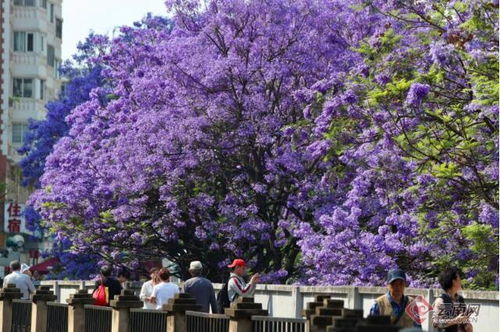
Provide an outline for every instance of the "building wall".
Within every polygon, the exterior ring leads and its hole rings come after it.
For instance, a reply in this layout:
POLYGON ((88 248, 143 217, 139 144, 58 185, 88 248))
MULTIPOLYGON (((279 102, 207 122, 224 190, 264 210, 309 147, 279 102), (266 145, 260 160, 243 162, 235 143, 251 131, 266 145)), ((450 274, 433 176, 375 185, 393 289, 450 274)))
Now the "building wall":
MULTIPOLYGON (((28 119, 43 119, 46 113, 45 106, 47 102, 56 98, 61 87, 61 79, 57 70, 62 60, 61 46, 62 38, 56 36, 56 25, 59 19, 62 23, 62 0, 34 0, 35 6, 16 5, 13 0, 0 0, 2 10, 0 23, 1 29, 0 47, 2 63, 0 67, 0 103, 1 107, 0 124, 0 183, 3 194, 0 199, 0 249, 6 249, 6 239, 14 234, 4 232, 6 219, 4 206, 10 202, 24 204, 33 189, 21 186, 21 171, 17 164, 21 158, 17 151, 22 145, 22 141, 13 141, 13 130, 22 134, 21 128, 28 125, 28 119), (14 96, 14 80, 16 79, 32 79, 32 97, 14 96), (24 50, 14 50, 15 32, 25 33, 24 42, 24 50), (49 44, 54 48, 54 62, 49 66, 49 44), (28 41, 28 34, 33 35, 33 43, 28 41), (43 97, 41 83, 44 82, 43 97), (47 8, 42 7, 46 1, 47 8), (51 16, 51 4, 53 9, 51 16)), ((25 244, 23 248, 11 253, 6 257, 0 253, 0 277, 3 272, 1 268, 11 259, 19 259, 28 264, 37 262, 28 256, 29 249, 36 249, 44 245, 40 242, 31 241, 29 236, 23 235, 25 239, 25 244)), ((15 0, 22 3, 27 0, 15 0)))

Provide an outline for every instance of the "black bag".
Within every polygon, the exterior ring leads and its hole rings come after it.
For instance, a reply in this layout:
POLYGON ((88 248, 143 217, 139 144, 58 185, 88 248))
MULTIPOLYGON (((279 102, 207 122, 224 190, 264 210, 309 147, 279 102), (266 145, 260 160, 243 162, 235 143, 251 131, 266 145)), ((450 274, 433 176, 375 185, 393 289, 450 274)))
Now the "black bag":
POLYGON ((230 303, 228 293, 228 285, 229 281, 225 283, 224 283, 221 289, 218 293, 217 296, 217 305, 218 313, 223 314, 224 314, 224 309, 229 307, 230 303))

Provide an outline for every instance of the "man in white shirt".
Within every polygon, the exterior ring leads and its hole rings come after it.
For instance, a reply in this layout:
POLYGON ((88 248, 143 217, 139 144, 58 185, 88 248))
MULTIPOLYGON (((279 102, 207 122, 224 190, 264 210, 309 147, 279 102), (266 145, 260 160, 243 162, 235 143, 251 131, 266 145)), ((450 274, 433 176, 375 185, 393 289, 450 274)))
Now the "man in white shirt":
POLYGON ((11 261, 10 266, 12 272, 4 278, 3 286, 6 287, 10 284, 15 284, 17 289, 18 287, 23 295, 21 299, 30 299, 30 295, 35 292, 35 288, 30 277, 28 275, 21 273, 21 264, 17 261, 11 261))
POLYGON ((169 282, 170 274, 169 270, 163 267, 158 273, 159 279, 160 277, 161 282, 155 286, 154 285, 153 293, 151 297, 151 302, 156 304, 156 310, 162 310, 163 305, 167 303, 169 299, 174 297, 179 292, 179 288, 176 284, 169 282))

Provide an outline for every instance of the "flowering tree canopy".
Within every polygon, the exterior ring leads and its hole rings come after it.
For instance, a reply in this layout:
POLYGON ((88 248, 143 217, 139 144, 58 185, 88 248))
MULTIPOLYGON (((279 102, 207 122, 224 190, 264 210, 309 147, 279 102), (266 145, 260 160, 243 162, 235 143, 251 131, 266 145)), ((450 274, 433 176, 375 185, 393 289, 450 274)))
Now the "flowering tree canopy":
MULTIPOLYGON (((93 45, 92 40, 98 36, 91 35, 85 42, 79 45, 79 53, 75 56, 74 63, 66 62, 60 70, 68 82, 57 100, 49 102, 46 106, 47 114, 44 120, 30 120, 28 130, 24 138, 24 144, 18 151, 23 157, 20 163, 23 177, 22 185, 38 188, 40 178, 43 173, 46 159, 52 152, 54 146, 59 139, 67 135, 69 128, 65 120, 73 108, 89 100, 89 94, 94 88, 101 87, 104 83, 100 67, 90 62, 91 58, 97 55, 98 50, 93 45)), ((64 267, 59 277, 69 276, 79 278, 88 278, 91 265, 96 263, 88 255, 80 256, 71 254, 68 250, 71 246, 69 240, 61 237, 56 237, 52 251, 46 254, 58 257, 64 267)), ((33 231, 38 231, 42 235, 45 231, 40 222, 41 218, 37 211, 28 205, 24 212, 28 228, 33 231)))
POLYGON ((151 18, 133 27, 122 27, 120 36, 99 46, 107 51, 94 58, 112 90, 93 89, 87 102, 75 107, 66 119, 70 132, 58 141, 46 162, 40 189, 31 198, 47 225, 72 242, 72 251, 98 255, 104 260, 129 263, 132 267, 152 257, 166 257, 179 265, 184 275, 190 260, 201 259, 209 268, 209 276, 220 281, 221 268, 237 255, 249 260, 255 271, 264 272, 267 281, 295 281, 336 284, 379 284, 389 267, 399 266, 408 270, 413 285, 431 283, 438 266, 463 261, 470 276, 482 272, 478 286, 489 287, 495 279, 493 261, 498 233, 497 214, 497 118, 494 91, 497 64, 495 7, 485 2, 442 4, 435 1, 404 5, 399 2, 242 0, 212 0, 199 7, 198 1, 167 1, 167 7, 175 14, 172 21, 151 18))
POLYGON ((311 146, 317 153, 335 164, 325 175, 324 184, 328 189, 335 185, 336 192, 330 206, 316 214, 320 229, 304 222, 297 232, 306 263, 316 266, 309 281, 333 283, 376 283, 388 267, 401 267, 409 271, 413 280, 430 283, 438 270, 446 265, 457 264, 464 266, 472 286, 487 287, 494 281, 498 263, 498 55, 497 5, 486 1, 453 2, 441 1, 397 2, 373 1, 369 7, 385 16, 385 23, 371 36, 359 44, 357 51, 364 58, 328 91, 311 91, 320 95, 310 104, 308 117, 315 123, 318 142, 311 146))

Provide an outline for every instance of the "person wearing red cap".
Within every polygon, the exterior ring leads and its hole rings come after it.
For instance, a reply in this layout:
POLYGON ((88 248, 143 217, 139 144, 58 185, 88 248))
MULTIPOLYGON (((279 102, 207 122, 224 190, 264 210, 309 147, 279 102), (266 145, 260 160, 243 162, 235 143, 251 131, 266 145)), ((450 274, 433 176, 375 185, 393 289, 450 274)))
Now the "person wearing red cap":
POLYGON ((247 268, 246 263, 243 259, 235 259, 228 267, 232 269, 228 283, 228 293, 229 301, 231 302, 235 301, 239 297, 249 297, 253 296, 255 289, 256 284, 258 283, 260 277, 258 273, 252 276, 249 283, 247 284, 244 278, 247 272, 247 268))

